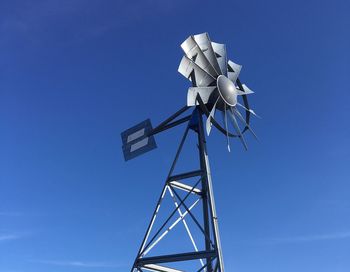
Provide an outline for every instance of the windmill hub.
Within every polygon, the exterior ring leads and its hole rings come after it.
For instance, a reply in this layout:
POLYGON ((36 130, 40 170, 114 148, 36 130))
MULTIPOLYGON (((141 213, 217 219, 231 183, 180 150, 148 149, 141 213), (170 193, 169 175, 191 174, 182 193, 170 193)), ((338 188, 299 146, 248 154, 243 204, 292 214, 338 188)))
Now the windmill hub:
POLYGON ((236 88, 234 84, 230 79, 223 75, 219 75, 219 76, 217 79, 217 87, 220 95, 223 100, 229 105, 233 107, 234 106, 237 104, 237 92, 236 88))

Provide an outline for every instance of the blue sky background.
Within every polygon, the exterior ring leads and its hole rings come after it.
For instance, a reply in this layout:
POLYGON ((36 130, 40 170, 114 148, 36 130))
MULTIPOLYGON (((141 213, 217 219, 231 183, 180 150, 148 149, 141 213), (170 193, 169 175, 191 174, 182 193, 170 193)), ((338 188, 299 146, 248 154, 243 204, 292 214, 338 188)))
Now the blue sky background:
POLYGON ((128 271, 136 254, 183 129, 179 128, 156 137, 158 149, 129 162, 124 162, 121 150, 120 132, 149 116, 155 125, 184 105, 189 82, 176 72, 182 53, 180 43, 189 35, 208 31, 213 41, 226 43, 229 57, 244 66, 240 78, 256 93, 250 97, 251 105, 264 119, 253 119, 253 126, 260 139, 259 143, 247 134, 250 150, 246 153, 238 141, 232 143, 232 152, 228 154, 224 137, 215 131, 208 141, 226 267, 227 271, 246 272, 311 272, 350 272, 350 144, 349 107, 350 36, 349 1, 166 1, 93 1, 71 0, 25 1, 14 0, 0 2, 0 272, 19 272, 128 271))

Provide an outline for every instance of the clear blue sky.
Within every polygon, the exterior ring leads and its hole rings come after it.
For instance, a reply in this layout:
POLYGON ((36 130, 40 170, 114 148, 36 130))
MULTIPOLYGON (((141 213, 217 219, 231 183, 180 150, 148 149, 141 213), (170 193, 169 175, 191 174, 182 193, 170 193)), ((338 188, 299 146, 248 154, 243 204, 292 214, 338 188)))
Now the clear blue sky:
POLYGON ((350 124, 349 88, 350 54, 350 5, 348 1, 160 1, 105 1, 59 0, 37 1, 12 0, 0 2, 0 272, 63 272, 127 271, 132 263, 170 165, 182 128, 157 136, 158 149, 125 164, 121 150, 120 132, 149 116, 155 125, 185 104, 189 82, 176 72, 182 53, 180 43, 189 35, 208 31, 213 41, 226 43, 229 57, 244 66, 240 77, 255 93, 251 98, 251 105, 264 119, 253 121, 253 126, 260 139, 260 143, 248 136, 249 151, 245 152, 239 142, 232 142, 232 153, 227 152, 224 137, 214 132, 208 141, 226 267, 227 271, 246 272, 350 272, 350 124))

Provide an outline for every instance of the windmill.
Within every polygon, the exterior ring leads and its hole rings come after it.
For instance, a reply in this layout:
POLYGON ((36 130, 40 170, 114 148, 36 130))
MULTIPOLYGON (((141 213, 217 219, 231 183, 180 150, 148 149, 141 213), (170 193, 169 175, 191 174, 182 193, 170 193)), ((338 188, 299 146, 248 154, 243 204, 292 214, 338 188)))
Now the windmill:
MULTIPOLYGON (((184 123, 188 123, 178 148, 144 237, 130 272, 152 271, 157 272, 168 272, 201 271, 212 272, 217 271, 224 272, 224 265, 216 210, 207 149, 205 132, 209 135, 213 126, 226 136, 228 150, 230 151, 230 137, 238 137, 246 149, 247 147, 243 134, 249 130, 256 137, 250 125, 250 117, 256 113, 248 105, 248 95, 254 93, 238 79, 242 66, 227 59, 226 48, 224 44, 212 42, 206 32, 188 37, 181 45, 184 55, 177 70, 193 83, 187 93, 187 104, 153 129, 150 119, 148 119, 125 131, 121 134, 123 145, 124 160, 130 160, 157 147, 154 135, 184 123), (199 167, 193 170, 174 174, 174 170, 178 162, 186 140, 190 132, 195 134, 198 157, 199 167), (190 251, 176 251, 168 254, 163 251, 155 251, 178 225, 183 225, 192 247, 190 251), (156 224, 162 204, 168 195, 173 202, 174 207, 165 211, 167 215, 159 225, 156 224), (216 112, 221 112, 223 117, 221 123, 216 117, 216 112), (195 207, 201 204, 202 208, 195 213, 195 207), (191 113, 182 117, 184 113, 191 109, 191 113), (230 132, 229 124, 231 124, 234 132, 230 132), (204 124, 202 116, 207 117, 204 124), (196 240, 193 229, 197 231, 196 240)), ((183 237, 178 236, 174 242, 166 243, 165 252, 174 244, 181 245, 183 237)))

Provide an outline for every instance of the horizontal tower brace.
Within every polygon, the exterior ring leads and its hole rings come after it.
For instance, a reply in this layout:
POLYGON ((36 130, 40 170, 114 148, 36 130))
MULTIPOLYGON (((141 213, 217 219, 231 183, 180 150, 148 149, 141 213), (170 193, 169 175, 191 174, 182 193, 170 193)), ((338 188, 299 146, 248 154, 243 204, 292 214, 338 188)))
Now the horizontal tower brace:
POLYGON ((202 176, 202 170, 195 170, 197 171, 193 171, 180 174, 172 176, 171 175, 168 179, 168 181, 173 181, 185 179, 197 176, 202 176))
POLYGON ((193 260, 198 259, 211 258, 216 257, 216 253, 215 249, 210 251, 202 251, 185 253, 168 255, 157 256, 138 259, 136 263, 138 266, 142 266, 148 264, 160 263, 175 262, 193 260))

